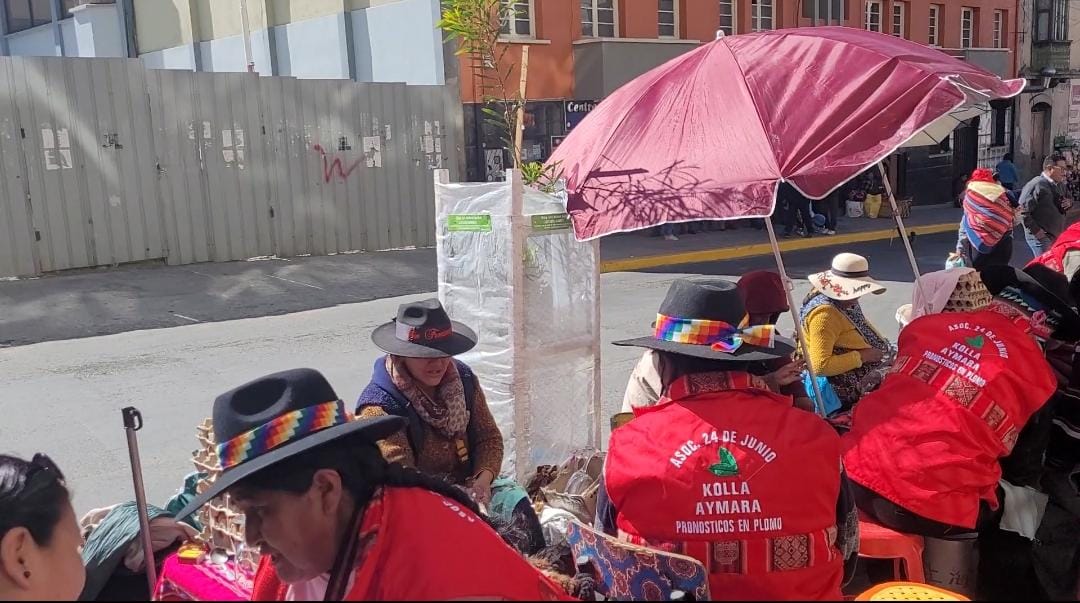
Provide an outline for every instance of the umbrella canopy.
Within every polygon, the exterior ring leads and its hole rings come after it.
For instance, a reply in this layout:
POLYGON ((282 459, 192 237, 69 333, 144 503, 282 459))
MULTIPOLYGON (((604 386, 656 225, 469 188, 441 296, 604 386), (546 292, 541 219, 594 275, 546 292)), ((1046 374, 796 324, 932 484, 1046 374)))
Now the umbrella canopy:
POLYGON ((676 58, 628 83, 606 99, 562 142, 547 163, 562 170, 569 192, 568 209, 580 240, 677 221, 771 216, 778 182, 785 179, 810 198, 822 198, 908 142, 931 141, 954 128, 959 118, 990 100, 1018 95, 1025 80, 1005 81, 969 63, 923 45, 891 36, 847 27, 809 27, 723 37, 676 58), (925 130, 936 131, 917 139, 925 130))

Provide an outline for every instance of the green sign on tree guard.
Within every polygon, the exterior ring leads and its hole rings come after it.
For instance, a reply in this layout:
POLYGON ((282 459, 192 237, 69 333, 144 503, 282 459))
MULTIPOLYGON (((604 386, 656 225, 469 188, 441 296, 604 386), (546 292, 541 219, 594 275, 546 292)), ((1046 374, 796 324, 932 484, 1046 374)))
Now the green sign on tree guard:
POLYGON ((452 214, 447 217, 447 227, 449 232, 492 232, 492 223, 490 214, 452 214))
POLYGON ((565 230, 570 229, 572 225, 569 216, 564 213, 556 213, 554 214, 540 214, 531 216, 531 226, 534 231, 546 231, 565 230))

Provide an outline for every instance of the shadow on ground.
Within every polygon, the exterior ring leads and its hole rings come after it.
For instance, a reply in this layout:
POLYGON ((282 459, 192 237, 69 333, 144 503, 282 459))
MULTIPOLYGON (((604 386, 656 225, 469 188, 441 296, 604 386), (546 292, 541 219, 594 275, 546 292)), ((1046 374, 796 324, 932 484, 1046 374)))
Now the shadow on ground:
POLYGON ((0 282, 0 347, 112 334, 123 332, 291 313, 436 290, 436 262, 434 248, 331 256, 174 266, 147 265, 74 272, 34 279, 0 282))

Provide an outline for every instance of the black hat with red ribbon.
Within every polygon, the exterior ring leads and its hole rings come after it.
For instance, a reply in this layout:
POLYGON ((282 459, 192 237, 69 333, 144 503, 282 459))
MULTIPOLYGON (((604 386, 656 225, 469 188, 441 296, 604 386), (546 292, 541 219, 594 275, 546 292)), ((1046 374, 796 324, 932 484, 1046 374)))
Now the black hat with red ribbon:
POLYGON ((471 350, 476 345, 477 337, 473 330, 461 323, 452 321, 437 298, 400 305, 396 319, 375 329, 371 337, 373 342, 377 347, 391 355, 410 358, 434 358, 453 357, 471 350))

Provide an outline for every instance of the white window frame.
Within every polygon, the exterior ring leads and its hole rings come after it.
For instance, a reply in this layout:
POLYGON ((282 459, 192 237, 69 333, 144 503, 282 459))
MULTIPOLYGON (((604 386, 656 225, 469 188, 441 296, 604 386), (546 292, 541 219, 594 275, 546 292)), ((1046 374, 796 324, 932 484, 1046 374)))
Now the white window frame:
POLYGON ((718 5, 720 8, 721 19, 723 16, 724 8, 727 7, 730 9, 730 16, 731 20, 730 31, 726 30, 722 24, 718 22, 717 25, 717 31, 722 31, 726 35, 735 35, 738 31, 738 0, 718 0, 718 5))
POLYGON ((973 8, 969 7, 962 7, 960 25, 961 29, 960 44, 961 48, 972 48, 974 43, 975 29, 975 12, 973 8))
POLYGON ((882 0, 866 0, 864 8, 864 29, 881 33, 883 30, 883 4, 882 0), (876 7, 877 23, 877 29, 872 28, 872 7, 876 7))
POLYGON ((764 31, 769 31, 775 29, 776 7, 776 2, 773 0, 751 0, 751 23, 753 32, 764 31), (762 15, 762 8, 766 6, 770 9, 770 16, 766 17, 762 15), (767 28, 765 25, 767 20, 767 28))
POLYGON ((941 29, 940 27, 942 6, 937 4, 929 4, 928 44, 932 46, 940 46, 941 29))
POLYGON ((894 36, 902 38, 906 38, 906 2, 894 0, 892 4, 892 9, 890 27, 890 33, 894 36), (899 16, 899 22, 896 21, 899 16))
POLYGON ((994 10, 993 17, 993 36, 992 43, 994 48, 1004 48, 1004 10, 994 10))
MULTIPOLYGON (((604 38, 610 36, 602 36, 598 34, 599 25, 598 18, 600 9, 599 5, 599 0, 580 0, 579 5, 579 11, 587 7, 582 6, 587 3, 591 5, 591 18, 592 34, 586 35, 583 27, 582 36, 588 38, 604 38)), ((612 0, 612 17, 613 21, 612 26, 613 35, 609 37, 619 37, 619 0, 612 0)), ((584 25, 584 20, 581 24, 584 25)))
POLYGON ((666 34, 660 33, 660 27, 665 24, 660 23, 659 14, 669 12, 659 8, 659 0, 658 3, 658 37, 666 39, 676 39, 680 38, 680 24, 679 20, 680 16, 680 6, 681 0, 672 0, 672 6, 673 20, 673 34, 666 34))
POLYGON ((507 31, 500 31, 500 38, 505 39, 535 39, 536 32, 534 16, 535 14, 535 0, 500 0, 503 5, 515 6, 519 4, 526 4, 528 7, 528 13, 527 18, 518 13, 512 14, 502 27, 507 31), (517 23, 527 21, 529 28, 529 33, 525 34, 517 33, 517 23))

